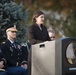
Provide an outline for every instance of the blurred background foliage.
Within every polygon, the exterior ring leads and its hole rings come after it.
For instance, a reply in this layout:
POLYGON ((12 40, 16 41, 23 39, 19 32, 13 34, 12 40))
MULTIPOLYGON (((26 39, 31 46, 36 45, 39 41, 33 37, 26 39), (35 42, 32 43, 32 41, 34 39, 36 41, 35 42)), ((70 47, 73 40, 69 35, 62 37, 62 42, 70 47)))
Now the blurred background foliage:
POLYGON ((76 0, 17 0, 18 3, 22 1, 24 6, 24 8, 28 8, 29 9, 29 13, 28 24, 31 24, 32 23, 31 20, 33 12, 37 10, 41 10, 45 13, 46 17, 45 23, 48 29, 49 28, 55 30, 56 34, 57 39, 58 38, 65 37, 76 37, 76 30, 75 32, 76 26, 76 0))
MULTIPOLYGON (((18 28, 22 29, 20 28, 24 28, 21 30, 20 31, 24 30, 23 31, 24 33, 23 34, 26 34, 22 36, 24 36, 23 42, 24 40, 27 41, 27 32, 28 26, 32 24, 32 16, 34 12, 34 11, 39 10, 41 10, 45 13, 46 17, 44 25, 46 25, 46 27, 51 29, 55 30, 56 34, 56 38, 67 37, 76 37, 76 30, 75 32, 76 26, 76 0, 10 0, 8 1, 13 1, 17 4, 20 5, 22 2, 23 7, 22 8, 24 9, 20 10, 23 12, 28 9, 28 11, 24 12, 29 14, 26 14, 24 18, 29 17, 23 21, 22 22, 22 18, 21 20, 16 20, 19 22, 17 23, 21 25, 18 26, 22 26, 18 28)), ((20 11, 19 10, 18 14, 22 13, 20 11)), ((22 38, 22 37, 21 35, 18 37, 22 38)), ((18 34, 22 34, 22 32, 20 33, 18 34)))

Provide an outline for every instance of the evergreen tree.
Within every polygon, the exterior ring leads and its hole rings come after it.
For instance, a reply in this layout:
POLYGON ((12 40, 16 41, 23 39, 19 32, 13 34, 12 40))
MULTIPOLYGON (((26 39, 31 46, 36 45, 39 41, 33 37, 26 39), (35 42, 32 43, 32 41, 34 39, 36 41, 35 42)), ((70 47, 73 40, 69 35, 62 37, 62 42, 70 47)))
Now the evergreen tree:
POLYGON ((16 26, 18 30, 18 36, 17 34, 18 40, 16 41, 23 42, 24 40, 24 38, 26 34, 26 30, 25 25, 22 24, 25 24, 26 20, 28 16, 27 17, 28 12, 27 8, 26 10, 23 10, 23 3, 22 2, 19 4, 16 3, 15 0, 0 0, 0 42, 4 41, 6 38, 5 32, 6 28, 10 25, 16 25, 16 26))

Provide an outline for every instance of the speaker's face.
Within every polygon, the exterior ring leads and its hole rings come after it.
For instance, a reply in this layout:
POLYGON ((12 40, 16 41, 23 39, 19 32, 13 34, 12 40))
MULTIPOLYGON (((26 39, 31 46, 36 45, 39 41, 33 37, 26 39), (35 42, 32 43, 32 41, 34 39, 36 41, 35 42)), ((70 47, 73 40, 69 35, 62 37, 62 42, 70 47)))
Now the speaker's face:
POLYGON ((69 44, 66 51, 66 55, 67 61, 71 64, 76 64, 76 42, 73 42, 69 44))

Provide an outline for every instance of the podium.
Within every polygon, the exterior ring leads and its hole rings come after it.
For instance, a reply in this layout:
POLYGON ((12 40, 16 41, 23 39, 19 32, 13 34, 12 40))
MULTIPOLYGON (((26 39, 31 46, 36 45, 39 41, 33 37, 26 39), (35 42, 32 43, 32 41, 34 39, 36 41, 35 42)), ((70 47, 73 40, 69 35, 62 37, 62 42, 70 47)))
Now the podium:
POLYGON ((59 39, 58 39, 54 41, 48 41, 38 44, 32 45, 31 58, 31 75, 76 75, 76 50, 75 52, 76 48, 76 38, 61 38, 59 39))

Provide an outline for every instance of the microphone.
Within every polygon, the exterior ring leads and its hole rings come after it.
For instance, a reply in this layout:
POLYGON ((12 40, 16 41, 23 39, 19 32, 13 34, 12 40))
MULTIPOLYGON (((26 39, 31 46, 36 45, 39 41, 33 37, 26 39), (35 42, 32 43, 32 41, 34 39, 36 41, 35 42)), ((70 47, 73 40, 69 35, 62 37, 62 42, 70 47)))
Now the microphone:
POLYGON ((63 38, 67 37, 65 36, 63 31, 58 27, 55 28, 59 31, 63 38))
POLYGON ((52 27, 55 26, 56 30, 59 31, 63 38, 65 38, 66 37, 64 33, 61 29, 61 28, 56 26, 53 24, 51 24, 52 27))

